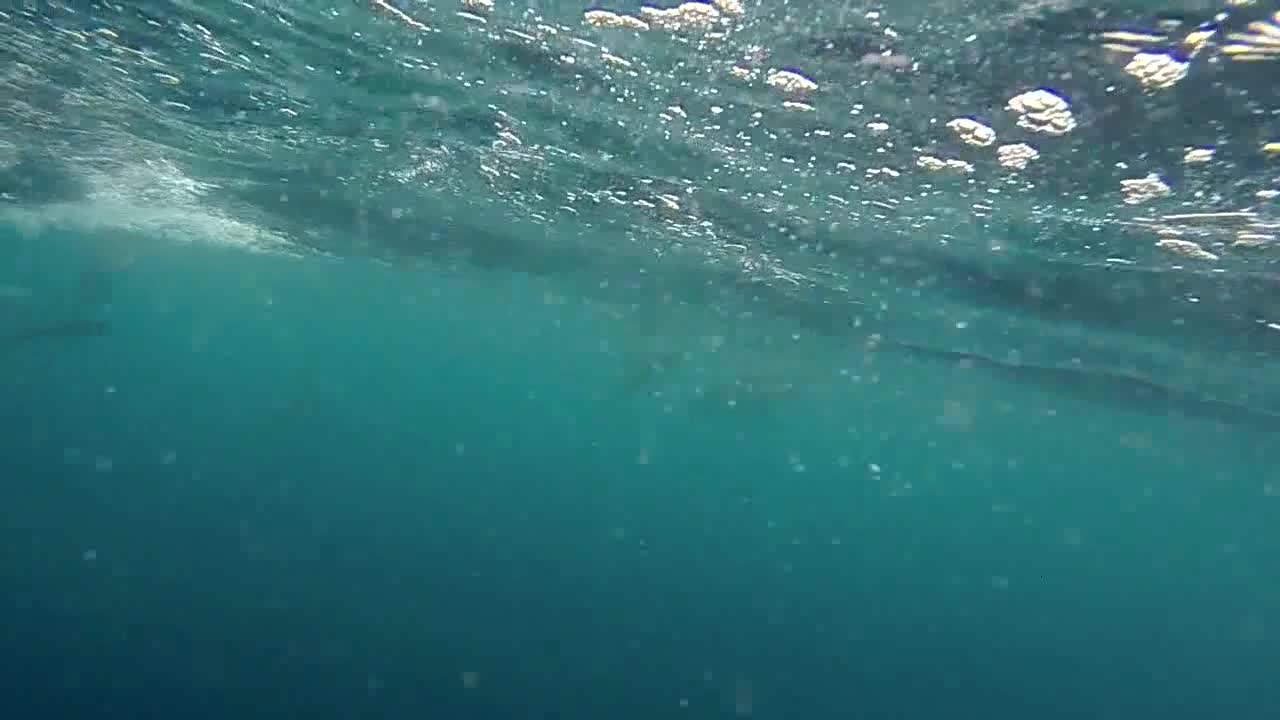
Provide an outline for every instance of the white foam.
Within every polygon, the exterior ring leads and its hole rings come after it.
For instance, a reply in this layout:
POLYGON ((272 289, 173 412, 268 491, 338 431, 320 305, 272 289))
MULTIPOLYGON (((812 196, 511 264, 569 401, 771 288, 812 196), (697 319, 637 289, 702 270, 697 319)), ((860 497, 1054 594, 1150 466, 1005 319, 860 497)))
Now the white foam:
POLYGON ((78 174, 89 190, 83 199, 36 205, 16 205, 0 208, 0 222, 12 225, 24 234, 35 235, 53 231, 69 231, 81 233, 124 232, 181 243, 200 243, 241 248, 249 251, 297 254, 296 246, 285 235, 242 218, 212 204, 209 194, 218 186, 191 178, 170 161, 148 159, 138 163, 121 166, 111 171, 85 170, 78 174))

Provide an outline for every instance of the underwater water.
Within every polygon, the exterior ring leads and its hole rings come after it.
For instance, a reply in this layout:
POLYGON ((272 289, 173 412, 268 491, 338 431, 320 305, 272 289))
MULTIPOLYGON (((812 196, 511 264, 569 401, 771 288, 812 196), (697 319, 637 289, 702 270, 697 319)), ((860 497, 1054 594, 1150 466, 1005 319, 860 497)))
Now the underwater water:
POLYGON ((0 5, 0 716, 6 717, 929 718, 1273 718, 1280 709, 1280 500, 1277 275, 1277 6, 1061 2, 731 3, 591 8, 561 3, 35 2, 0 5))

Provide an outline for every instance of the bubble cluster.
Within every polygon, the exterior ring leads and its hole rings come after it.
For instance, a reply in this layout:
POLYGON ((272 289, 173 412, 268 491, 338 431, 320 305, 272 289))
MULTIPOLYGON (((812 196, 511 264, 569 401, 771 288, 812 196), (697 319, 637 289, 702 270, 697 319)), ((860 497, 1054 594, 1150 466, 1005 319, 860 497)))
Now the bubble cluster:
POLYGON ((1051 135, 1064 135, 1075 129, 1076 122, 1071 112, 1069 103, 1062 97, 1046 89, 1038 89, 1015 96, 1008 101, 1007 108, 1018 115, 1017 126, 1031 131, 1051 135))

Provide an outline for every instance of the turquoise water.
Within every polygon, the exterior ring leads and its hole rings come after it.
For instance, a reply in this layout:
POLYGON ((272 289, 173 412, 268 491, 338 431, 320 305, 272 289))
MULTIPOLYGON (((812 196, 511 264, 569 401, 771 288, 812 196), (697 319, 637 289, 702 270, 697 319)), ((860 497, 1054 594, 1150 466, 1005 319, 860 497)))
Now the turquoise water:
MULTIPOLYGON (((376 3, 32 6, 7 12, 0 209, 0 689, 4 717, 1270 718, 1280 711, 1279 401, 1268 247, 1245 249, 1230 241, 1245 226, 1264 235, 1275 211, 1260 191, 1275 170, 1255 146, 1273 128, 1255 116, 1206 119, 1223 133, 1220 163, 1199 178, 1181 165, 1182 146, 1132 152, 1171 179, 1170 198, 1129 210, 1102 178, 1116 162, 1082 146, 1116 131, 1079 101, 1080 135, 1062 140, 1062 155, 1097 164, 1018 179, 975 155, 972 180, 923 176, 909 139, 865 138, 912 177, 914 190, 849 180, 831 156, 784 177, 782 156, 819 158, 827 146, 798 115, 752 127, 750 113, 776 105, 767 90, 722 90, 724 126, 740 121, 761 135, 737 147, 757 168, 723 158, 732 142, 689 132, 677 144, 652 144, 671 130, 650 113, 678 100, 693 114, 707 91, 662 60, 700 53, 724 58, 762 41, 781 43, 776 7, 749 6, 729 52, 645 33, 611 39, 650 79, 538 67, 555 43, 499 45, 543 22, 604 42, 580 23, 581 7, 495 8, 481 30, 451 9, 403 2, 403 19, 376 3), (1245 211, 1250 217, 1183 229, 1217 261, 1174 256, 1132 227, 1145 216, 1245 211), (1018 198, 989 213, 971 208, 998 187, 1018 198), (635 202, 673 189, 677 214, 635 202), (616 109, 611 82, 633 82, 631 109, 616 109), (917 193, 931 208, 866 204, 917 193), (337 80, 299 67, 362 69, 337 80), (818 201, 837 186, 854 201, 818 201)), ((993 81, 961 78, 929 95, 942 72, 924 67, 810 98, 818 125, 907 88, 938 104, 993 81)), ((1012 39, 1009 3, 969 26, 1000 53, 1030 52, 1012 39)), ((1274 109, 1275 95, 1256 90, 1257 75, 1188 77, 1274 109)), ((923 6, 881 9, 927 60, 927 37, 911 36, 923 6)), ((1126 112, 1143 103, 1192 110, 1189 96, 1131 93, 1126 112)), ((793 32, 821 8, 788 9, 793 32)), ((1085 83, 1118 82, 1099 61, 1085 83)), ((813 58, 824 85, 839 68, 813 58)))

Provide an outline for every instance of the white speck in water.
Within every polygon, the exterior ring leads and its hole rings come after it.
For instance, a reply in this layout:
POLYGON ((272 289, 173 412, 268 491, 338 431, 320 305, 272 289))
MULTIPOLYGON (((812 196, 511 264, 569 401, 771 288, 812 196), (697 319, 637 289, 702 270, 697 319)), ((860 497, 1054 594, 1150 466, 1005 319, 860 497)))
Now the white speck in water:
POLYGON ((97 456, 94 463, 95 471, 102 473, 107 473, 112 471, 113 467, 113 462, 112 458, 105 456, 97 456))

